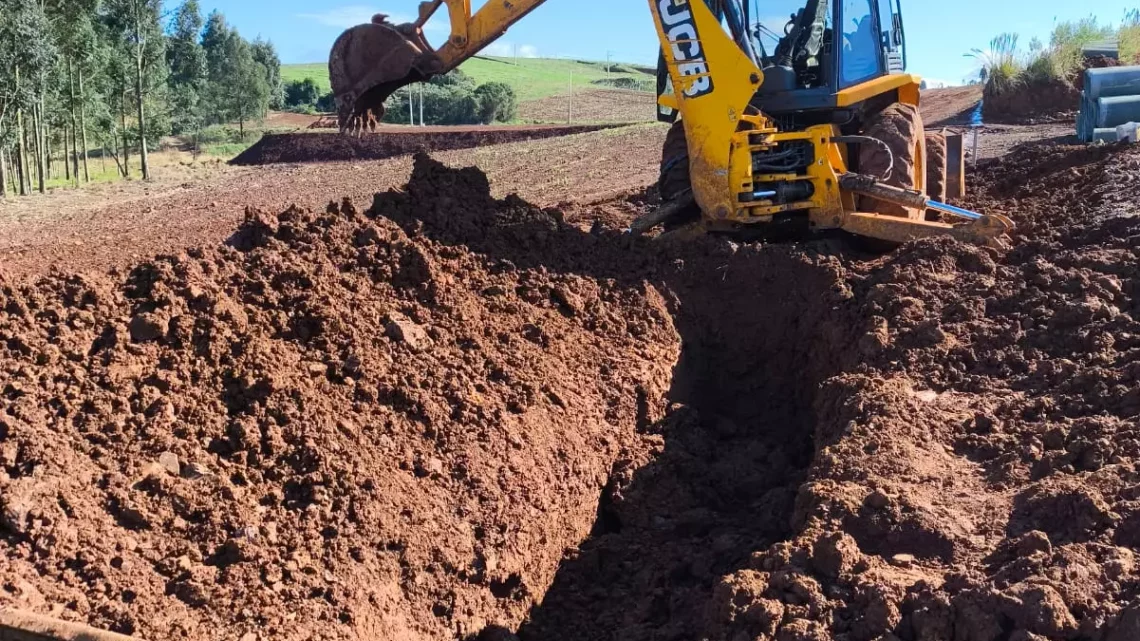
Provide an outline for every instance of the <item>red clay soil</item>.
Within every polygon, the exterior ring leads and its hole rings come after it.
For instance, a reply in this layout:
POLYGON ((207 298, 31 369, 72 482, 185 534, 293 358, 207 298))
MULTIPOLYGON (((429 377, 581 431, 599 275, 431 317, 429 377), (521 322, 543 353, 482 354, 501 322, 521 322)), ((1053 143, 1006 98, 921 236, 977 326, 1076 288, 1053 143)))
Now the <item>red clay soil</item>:
POLYGON ((1024 83, 999 95, 987 90, 983 105, 983 118, 986 123, 1001 124, 1038 124, 1074 121, 1080 106, 1080 89, 1065 80, 1034 83, 1024 83))
MULTIPOLYGON (((1122 62, 1117 59, 1111 58, 1104 56, 1097 56, 1085 59, 1084 64, 1085 69, 1108 68, 1121 66, 1122 62)), ((1085 74, 1081 73, 1074 80, 1074 84, 1078 90, 1084 91, 1085 74)))
POLYGON ((266 136, 230 162, 235 165, 260 165, 280 163, 303 163, 384 159, 420 152, 444 151, 583 133, 605 129, 606 125, 584 125, 555 127, 543 126, 458 128, 431 127, 422 131, 414 129, 395 129, 355 136, 326 133, 272 134, 266 136))
MULTIPOLYGON (((679 344, 661 296, 649 287, 522 267, 408 235, 386 217, 368 218, 348 205, 325 212, 252 213, 227 245, 148 261, 99 281, 57 273, 29 286, 0 286, 0 367, 4 372, 0 408, 0 604, 45 611, 146 638, 447 638, 477 633, 489 622, 516 625, 553 579, 561 554, 589 534, 611 469, 640 467, 662 439, 643 430, 659 417, 679 344)), ((517 206, 519 224, 529 216, 548 221, 540 212, 517 206)))
POLYGON ((1137 197, 1140 154, 1130 148, 1036 145, 982 165, 971 204, 1011 215, 1022 225, 1008 253, 931 239, 878 258, 857 254, 837 239, 768 247, 705 239, 682 245, 627 240, 607 224, 652 197, 602 205, 591 230, 588 211, 537 210, 516 197, 494 200, 480 171, 448 169, 422 156, 406 189, 378 195, 371 211, 252 213, 227 245, 154 260, 102 281, 55 273, 32 285, 6 287, 0 300, 0 366, 7 377, 0 394, 0 603, 157 638, 668 639, 983 641, 1140 639, 1139 545, 1140 220, 1119 216, 1137 197))
POLYGON ((920 102, 923 121, 928 129, 957 125, 969 125, 978 104, 982 99, 982 87, 978 85, 923 90, 920 102))

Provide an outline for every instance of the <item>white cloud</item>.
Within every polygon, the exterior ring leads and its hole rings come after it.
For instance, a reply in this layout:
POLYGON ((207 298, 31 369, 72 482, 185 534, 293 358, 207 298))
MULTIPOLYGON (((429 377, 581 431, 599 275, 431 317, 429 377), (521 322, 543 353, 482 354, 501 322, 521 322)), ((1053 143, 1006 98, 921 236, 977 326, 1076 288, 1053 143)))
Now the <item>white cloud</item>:
POLYGON ((499 57, 512 57, 517 56, 523 58, 535 58, 539 57, 539 52, 536 46, 527 44, 517 45, 513 43, 500 40, 492 43, 482 50, 483 55, 499 57))
MULTIPOLYGON (((327 26, 346 29, 359 25, 370 23, 373 16, 379 13, 386 13, 376 7, 367 5, 347 5, 330 9, 320 13, 305 13, 296 15, 300 19, 314 21, 327 26)), ((448 31, 446 9, 436 14, 424 27, 424 31, 448 31)), ((388 21, 394 24, 413 22, 414 18, 410 16, 399 14, 388 14, 388 21)))
POLYGON ((374 8, 360 5, 354 5, 330 9, 324 12, 315 14, 311 13, 298 14, 299 19, 312 20, 324 25, 346 29, 357 25, 369 23, 371 19, 377 12, 374 8))

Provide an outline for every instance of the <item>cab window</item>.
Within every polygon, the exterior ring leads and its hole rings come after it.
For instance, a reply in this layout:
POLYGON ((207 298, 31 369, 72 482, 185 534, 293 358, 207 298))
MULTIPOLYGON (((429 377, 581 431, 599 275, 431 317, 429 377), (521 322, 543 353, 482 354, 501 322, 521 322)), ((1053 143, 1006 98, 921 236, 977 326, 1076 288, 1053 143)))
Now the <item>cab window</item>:
POLYGON ((841 29, 843 38, 840 59, 840 86, 845 88, 880 75, 882 70, 881 46, 880 35, 875 27, 875 22, 872 10, 871 0, 843 0, 842 24, 841 29))

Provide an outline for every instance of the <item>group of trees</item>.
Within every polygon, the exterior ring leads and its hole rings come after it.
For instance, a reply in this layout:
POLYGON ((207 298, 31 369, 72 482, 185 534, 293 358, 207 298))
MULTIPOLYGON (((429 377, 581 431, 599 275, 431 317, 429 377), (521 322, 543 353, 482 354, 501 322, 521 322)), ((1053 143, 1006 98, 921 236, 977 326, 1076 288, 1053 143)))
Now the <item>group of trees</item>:
MULTIPOLYGON (((488 124, 509 121, 517 117, 518 103, 513 87, 501 82, 491 82, 479 85, 469 76, 457 69, 446 74, 433 78, 427 83, 417 83, 397 92, 387 102, 383 122, 434 125, 488 124)), ((313 79, 289 82, 285 88, 285 104, 288 109, 309 113, 334 111, 337 107, 332 93, 321 94, 319 87, 313 79)))
POLYGON ((284 90, 285 94, 284 101, 286 108, 294 111, 306 113, 327 112, 332 112, 336 110, 335 97, 330 91, 322 95, 319 85, 311 78, 304 79, 287 83, 284 90))
POLYGON ((388 99, 384 122, 403 123, 418 119, 419 124, 434 125, 489 124, 497 121, 506 123, 517 116, 518 104, 516 94, 510 85, 500 82, 490 82, 479 85, 469 76, 457 69, 446 74, 433 78, 427 83, 412 86, 388 99))
POLYGON ((10 189, 24 195, 34 189, 44 191, 46 182, 57 174, 75 182, 91 180, 90 159, 95 155, 104 165, 112 159, 122 177, 131 175, 131 157, 136 153, 143 178, 150 177, 148 151, 166 134, 196 135, 213 123, 237 122, 244 136, 244 124, 263 116, 269 108, 282 108, 284 101, 279 59, 272 43, 260 40, 247 41, 216 12, 204 20, 197 0, 186 0, 171 13, 164 13, 162 0, 5 0, 0 5, 0 150, 0 196, 7 196, 10 189))

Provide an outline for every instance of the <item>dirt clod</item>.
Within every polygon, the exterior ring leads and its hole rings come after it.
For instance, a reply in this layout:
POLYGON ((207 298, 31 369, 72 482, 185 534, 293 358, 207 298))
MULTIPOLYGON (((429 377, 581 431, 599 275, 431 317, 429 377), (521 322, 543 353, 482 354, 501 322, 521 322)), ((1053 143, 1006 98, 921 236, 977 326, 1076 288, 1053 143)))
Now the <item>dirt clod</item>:
POLYGON ((181 476, 181 466, 180 461, 177 455, 171 452, 162 452, 158 458, 158 463, 165 471, 174 476, 181 476))
POLYGON ((389 315, 385 325, 386 334, 393 339, 405 343, 414 350, 419 350, 429 345, 430 339, 427 331, 401 314, 394 313, 389 315))

